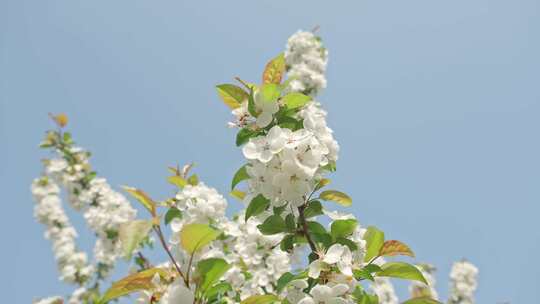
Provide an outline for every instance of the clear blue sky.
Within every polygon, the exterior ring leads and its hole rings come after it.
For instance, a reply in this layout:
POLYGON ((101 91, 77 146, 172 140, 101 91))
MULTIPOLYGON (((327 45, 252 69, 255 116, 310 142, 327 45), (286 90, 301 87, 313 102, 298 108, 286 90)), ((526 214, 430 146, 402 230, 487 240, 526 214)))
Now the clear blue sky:
MULTIPOLYGON (((342 150, 333 186, 347 191, 354 199, 354 212, 364 224, 374 224, 385 230, 388 237, 405 241, 415 249, 419 260, 437 265, 439 289, 445 298, 451 262, 466 257, 480 267, 479 303, 540 303, 540 226, 538 222, 540 195, 540 3, 536 0, 372 1, 261 1, 54 1, 0 0, 0 178, 2 207, 0 259, 2 263, 2 303, 29 303, 32 297, 68 293, 70 289, 58 282, 49 242, 42 239, 43 227, 33 221, 29 184, 40 172, 40 158, 47 156, 36 147, 46 129, 50 127, 47 112, 67 112, 71 118, 70 129, 79 143, 95 152, 92 163, 114 185, 128 184, 141 187, 159 198, 171 193, 164 180, 166 165, 196 160, 198 174, 209 184, 226 193, 232 175, 242 162, 241 152, 234 147, 234 132, 224 127, 230 115, 216 97, 213 86, 237 76, 258 81, 264 61, 283 50, 287 37, 300 28, 310 29, 317 24, 330 52, 327 89, 321 97, 342 150)), ((77 221, 80 232, 87 233, 79 217, 77 221)), ((86 248, 92 242, 83 237, 81 241, 86 248)), ((230 205, 238 209, 238 203, 230 199, 230 205)))

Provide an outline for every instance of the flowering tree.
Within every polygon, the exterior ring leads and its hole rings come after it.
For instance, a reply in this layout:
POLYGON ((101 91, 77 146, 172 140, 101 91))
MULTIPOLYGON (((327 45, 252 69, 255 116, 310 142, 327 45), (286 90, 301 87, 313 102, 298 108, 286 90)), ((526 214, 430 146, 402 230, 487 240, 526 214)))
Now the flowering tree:
MULTIPOLYGON (((292 304, 399 303, 389 278, 410 280, 411 304, 439 303, 432 266, 423 264, 415 265, 399 260, 385 261, 396 256, 415 257, 413 252, 404 242, 385 239, 385 234, 374 226, 362 227, 353 215, 330 210, 333 203, 348 207, 353 201, 345 192, 330 189, 328 175, 336 170, 339 146, 326 122, 327 114, 316 99, 318 92, 326 86, 325 72, 328 54, 319 37, 310 32, 299 31, 289 38, 285 52, 272 59, 264 68, 261 83, 253 83, 237 78, 238 84, 222 84, 217 86, 218 95, 232 110, 235 120, 228 125, 237 129, 236 146, 241 147, 247 163, 234 174, 231 185, 231 195, 245 203, 246 209, 229 219, 225 214, 227 203, 224 197, 193 174, 191 165, 169 169, 171 173, 167 180, 178 189, 176 196, 160 201, 154 200, 141 189, 126 187, 122 189, 149 211, 139 217, 126 198, 93 171, 89 162, 90 153, 75 145, 70 133, 66 132, 67 117, 62 114, 52 116, 58 128, 48 132, 40 147, 52 150, 54 156, 44 161, 43 175, 32 183, 36 219, 46 227, 45 237, 51 240, 61 280, 79 286, 66 302, 103 304, 134 293, 137 303, 218 304, 231 303, 254 304, 278 303, 292 304), (77 233, 64 212, 60 196, 61 187, 66 193, 70 206, 82 213, 87 224, 97 237, 92 259, 76 245, 77 233), (103 286, 120 257, 132 261, 134 266, 130 274, 108 286, 103 286), (144 252, 153 248, 156 241, 167 255, 167 261, 154 263, 145 257, 144 252), (167 240, 163 228, 171 229, 171 237, 167 240), (328 225, 320 224, 323 218, 330 221, 328 225)), ((472 303, 478 270, 471 264, 464 261, 455 264, 451 274, 451 293, 448 303, 459 304, 472 303)), ((62 296, 37 300, 37 303, 64 303, 62 296)))

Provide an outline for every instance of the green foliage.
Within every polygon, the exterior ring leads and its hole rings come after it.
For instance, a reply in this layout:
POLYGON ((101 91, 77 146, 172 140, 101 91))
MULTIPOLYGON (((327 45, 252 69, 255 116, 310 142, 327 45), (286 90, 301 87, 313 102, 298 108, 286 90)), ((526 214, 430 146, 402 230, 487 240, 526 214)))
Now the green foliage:
POLYGON ((398 278, 418 281, 423 283, 428 284, 426 280, 418 268, 413 265, 407 263, 401 262, 388 262, 381 266, 382 271, 378 272, 377 276, 398 278))
POLYGON ((198 283, 197 290, 203 294, 205 294, 209 288, 213 285, 229 270, 231 266, 225 260, 218 258, 211 258, 200 261, 197 265, 198 283))
POLYGON ((152 228, 153 224, 152 220, 135 220, 123 223, 119 226, 119 233, 118 233, 121 244, 124 257, 129 260, 131 257, 133 252, 138 246, 148 235, 152 228))
POLYGON ((236 146, 240 146, 248 142, 250 138, 258 136, 262 134, 260 130, 252 130, 248 127, 245 127, 238 132, 236 138, 236 146))
POLYGON ((247 100, 248 94, 241 88, 235 85, 231 84, 222 84, 216 86, 217 91, 219 95, 223 101, 229 108, 234 109, 240 107, 243 101, 247 100))
POLYGON ((257 226, 262 234, 267 235, 271 235, 287 231, 287 226, 285 222, 282 218, 281 216, 275 215, 271 215, 261 224, 257 226))
POLYGON ((181 189, 187 185, 188 183, 185 179, 180 176, 175 175, 173 176, 168 177, 167 181, 173 185, 177 186, 180 190, 181 189))
POLYGON ((138 201, 147 209, 149 210, 153 217, 154 216, 156 215, 156 203, 143 191, 142 190, 126 186, 124 186, 123 189, 132 196, 138 201))
POLYGON ((319 197, 324 200, 327 201, 332 201, 337 203, 343 206, 347 207, 351 206, 352 202, 352 199, 346 194, 342 192, 334 190, 328 190, 320 193, 319 197))
POLYGON ((363 237, 366 242, 366 254, 364 260, 367 262, 371 261, 373 258, 377 257, 384 243, 384 234, 385 233, 373 226, 369 226, 366 232, 363 237))
POLYGON ((275 295, 269 294, 265 294, 267 295, 257 295, 251 296, 241 302, 241 304, 268 304, 276 302, 280 301, 279 300, 279 298, 275 295))
POLYGON ((310 202, 304 211, 304 217, 307 218, 315 217, 316 216, 321 215, 323 214, 323 210, 322 205, 320 202, 320 201, 315 200, 310 202))
POLYGON ((238 169, 233 178, 231 184, 231 190, 233 190, 236 186, 239 183, 244 180, 246 180, 250 178, 249 174, 247 172, 246 165, 245 165, 238 169))
POLYGON ((337 220, 331 223, 331 234, 335 239, 340 238, 344 238, 349 236, 353 233, 357 226, 357 221, 354 219, 347 219, 343 220, 337 220))
POLYGON ((442 303, 434 299, 427 297, 418 297, 420 298, 416 298, 410 299, 402 303, 403 304, 442 304, 442 303))
POLYGON ((289 109, 296 109, 300 108, 304 106, 309 102, 311 101, 311 97, 308 96, 301 93, 295 93, 297 92, 293 93, 290 93, 282 97, 282 101, 285 106, 289 109))
POLYGON ((165 215, 165 224, 167 225, 175 218, 182 218, 182 213, 179 209, 175 207, 170 207, 172 208, 169 208, 165 215))
POLYGON ((247 221, 251 216, 255 216, 258 215, 267 209, 270 204, 270 200, 266 199, 261 193, 254 198, 252 200, 248 206, 245 212, 245 221, 247 221))
POLYGON ((222 233, 208 225, 202 224, 190 224, 184 226, 180 232, 181 241, 180 242, 182 246, 189 254, 193 254, 195 252, 199 250, 214 240, 222 233))

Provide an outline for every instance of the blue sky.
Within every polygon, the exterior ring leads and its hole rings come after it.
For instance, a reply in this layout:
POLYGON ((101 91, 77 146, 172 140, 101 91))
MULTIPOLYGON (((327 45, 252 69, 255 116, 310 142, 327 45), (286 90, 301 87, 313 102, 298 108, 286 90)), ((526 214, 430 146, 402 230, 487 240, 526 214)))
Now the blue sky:
MULTIPOLYGON (((480 267, 479 303, 540 303, 540 267, 537 262, 540 249, 540 226, 538 222, 540 194, 540 89, 540 2, 535 0, 377 1, 119 1, 57 1, 1 0, 0 5, 0 177, 2 198, 2 269, 3 303, 29 303, 33 297, 69 293, 70 288, 58 282, 49 242, 42 239, 43 227, 33 221, 29 184, 40 172, 39 160, 47 155, 36 147, 46 129, 51 127, 47 112, 66 112, 71 117, 70 128, 79 144, 94 151, 93 166, 115 186, 125 184, 141 187, 157 197, 165 197, 171 190, 164 180, 166 165, 197 161, 197 172, 206 183, 226 193, 232 175, 242 163, 241 152, 234 147, 234 132, 224 127, 230 113, 217 99, 213 87, 236 76, 257 81, 265 61, 283 50, 287 37, 298 29, 318 26, 330 54, 327 88, 320 99, 329 113, 329 121, 342 147, 337 173, 333 175, 334 187, 348 192, 354 199, 353 211, 363 224, 375 224, 385 231, 389 238, 404 240, 417 252, 417 261, 434 263, 438 268, 438 288, 445 299, 447 293, 448 273, 453 261, 466 257, 480 267)), ((74 215, 80 234, 88 234, 80 218, 74 215)), ((91 247, 91 237, 80 237, 83 248, 91 247)), ((237 201, 230 200, 232 211, 239 208, 237 201)), ((402 300, 405 288, 398 284, 402 300)))

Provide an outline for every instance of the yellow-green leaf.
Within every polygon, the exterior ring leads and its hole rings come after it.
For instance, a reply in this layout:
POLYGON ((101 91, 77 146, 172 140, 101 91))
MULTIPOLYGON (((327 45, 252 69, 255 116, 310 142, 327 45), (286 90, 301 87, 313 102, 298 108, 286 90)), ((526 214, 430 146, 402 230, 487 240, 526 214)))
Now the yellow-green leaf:
POLYGON ((295 92, 286 95, 282 98, 282 102, 286 105, 287 109, 295 109, 300 108, 307 104, 310 100, 311 102, 311 97, 308 96, 301 93, 295 92))
POLYGON ((384 243, 384 232, 373 226, 369 226, 366 232, 363 237, 366 242, 366 254, 364 258, 365 262, 369 262, 378 255, 384 243))
POLYGON ((269 83, 276 84, 280 84, 285 71, 285 61, 284 54, 282 53, 267 63, 267 64, 263 73, 263 84, 267 84, 269 83))
POLYGON ((222 233, 208 225, 202 224, 190 224, 184 226, 180 232, 181 244, 184 249, 190 254, 194 254, 193 253, 207 245, 218 237, 222 233))
POLYGON ((413 280, 421 282, 425 284, 428 284, 426 280, 420 271, 416 266, 407 263, 401 262, 388 262, 381 266, 382 271, 376 273, 377 276, 399 278, 409 280, 413 280))
POLYGON ((389 241, 385 241, 379 253, 380 256, 389 256, 404 255, 408 256, 413 257, 415 256, 412 250, 405 244, 399 241, 395 240, 387 240, 389 241))
POLYGON ((124 186, 123 188, 125 191, 131 195, 141 203, 145 208, 149 210, 152 215, 155 216, 156 214, 156 204, 144 191, 132 187, 124 186))
POLYGON ((148 234, 152 228, 153 224, 152 220, 135 220, 123 223, 119 227, 119 238, 121 242, 122 250, 125 258, 129 260, 131 257, 133 250, 135 250, 139 244, 148 234))
POLYGON ((199 179, 197 175, 195 174, 191 175, 187 180, 188 184, 193 185, 191 186, 195 186, 199 183, 199 179))
POLYGON ((230 195, 240 201, 243 201, 246 195, 246 193, 242 191, 238 190, 234 190, 230 192, 230 195))
POLYGON ((166 277, 168 275, 164 269, 156 268, 152 268, 128 276, 118 281, 113 283, 111 287, 106 291, 103 297, 99 302, 104 303, 120 297, 137 291, 146 290, 154 288, 152 281, 153 277, 157 274, 162 278, 166 277))
POLYGON ((223 101, 229 108, 234 109, 240 107, 243 101, 247 100, 248 94, 241 88, 235 85, 231 84, 223 84, 215 86, 219 95, 223 101))
POLYGON ((352 205, 352 199, 346 194, 342 192, 334 190, 329 190, 321 192, 320 197, 322 199, 328 201, 332 201, 337 203, 343 206, 347 207, 352 205))
POLYGON ((178 187, 178 188, 182 188, 186 186, 188 183, 186 180, 179 176, 175 175, 167 178, 168 182, 178 187))
POLYGON ((242 301, 241 300, 241 304, 266 304, 273 303, 279 301, 279 299, 276 295, 268 294, 266 295, 254 295, 249 297, 242 301))
POLYGON ((322 188, 331 183, 331 180, 327 178, 322 178, 317 184, 315 188, 315 191, 322 189, 322 188))
POLYGON ((442 304, 442 303, 436 300, 429 297, 417 297, 408 300, 402 303, 403 304, 442 304))

